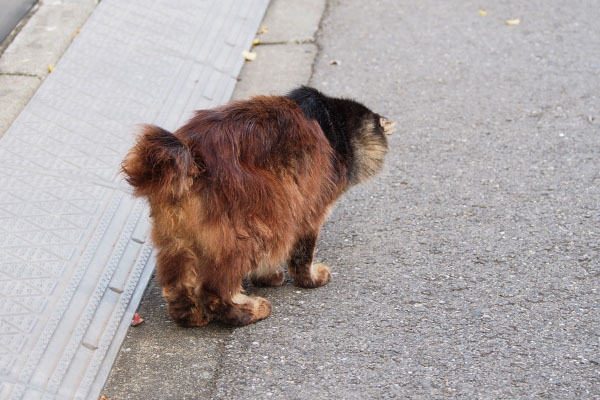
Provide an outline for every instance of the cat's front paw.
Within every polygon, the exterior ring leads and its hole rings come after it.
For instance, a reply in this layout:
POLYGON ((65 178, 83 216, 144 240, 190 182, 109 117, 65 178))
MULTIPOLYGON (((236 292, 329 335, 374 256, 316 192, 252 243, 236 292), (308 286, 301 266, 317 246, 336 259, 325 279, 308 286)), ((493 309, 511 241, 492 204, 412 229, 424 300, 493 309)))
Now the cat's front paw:
POLYGON ((332 277, 329 267, 324 264, 319 263, 311 265, 310 276, 301 276, 295 275, 294 282, 296 286, 304 288, 315 288, 320 287, 325 285, 331 281, 332 277))

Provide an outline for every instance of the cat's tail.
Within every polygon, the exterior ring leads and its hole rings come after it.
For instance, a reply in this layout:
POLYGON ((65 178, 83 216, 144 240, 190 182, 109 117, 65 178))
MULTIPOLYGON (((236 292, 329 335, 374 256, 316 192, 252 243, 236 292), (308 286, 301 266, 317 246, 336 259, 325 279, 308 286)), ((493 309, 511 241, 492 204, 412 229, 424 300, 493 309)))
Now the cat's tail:
POLYGON ((166 195, 178 198, 188 193, 193 183, 193 178, 197 172, 197 168, 188 148, 173 134, 159 127, 152 125, 143 125, 135 145, 129 152, 121 165, 121 169, 125 176, 128 183, 133 186, 135 196, 146 196, 151 194, 166 195))

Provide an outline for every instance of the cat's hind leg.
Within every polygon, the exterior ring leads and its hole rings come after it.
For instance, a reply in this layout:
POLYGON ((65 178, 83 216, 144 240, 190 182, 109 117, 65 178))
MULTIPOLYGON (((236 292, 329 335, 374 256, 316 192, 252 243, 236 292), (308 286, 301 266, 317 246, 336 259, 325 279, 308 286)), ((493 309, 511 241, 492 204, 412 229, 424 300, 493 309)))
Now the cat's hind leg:
POLYGON ((200 303, 196 293, 198 288, 197 263, 195 258, 190 256, 189 252, 182 251, 178 252, 173 252, 163 249, 157 254, 157 278, 162 289, 163 296, 167 302, 167 311, 176 324, 184 327, 201 326, 208 324, 212 318, 203 305, 200 303))
POLYGON ((244 326, 258 321, 268 317, 271 313, 272 307, 271 303, 267 300, 261 297, 255 296, 248 296, 243 293, 242 284, 243 271, 249 271, 244 268, 234 268, 235 260, 225 265, 216 265, 211 270, 212 273, 206 274, 202 279, 203 283, 200 295, 200 300, 211 315, 212 319, 220 321, 228 325, 235 326, 244 326))
POLYGON ((248 296, 243 293, 240 286, 239 291, 228 299, 224 299, 209 295, 205 299, 214 319, 222 322, 225 324, 239 327, 251 324, 266 318, 271 314, 272 306, 270 302, 262 297, 254 296, 248 296))

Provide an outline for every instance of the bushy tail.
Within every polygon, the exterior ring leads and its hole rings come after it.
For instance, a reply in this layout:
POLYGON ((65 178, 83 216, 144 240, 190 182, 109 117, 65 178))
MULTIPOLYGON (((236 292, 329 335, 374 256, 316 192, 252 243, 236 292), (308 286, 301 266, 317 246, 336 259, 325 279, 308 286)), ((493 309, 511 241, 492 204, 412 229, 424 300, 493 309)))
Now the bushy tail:
POLYGON ((144 125, 135 145, 131 150, 122 163, 121 168, 126 177, 127 182, 132 185, 136 196, 146 196, 152 194, 168 194, 175 197, 181 197, 189 191, 197 169, 188 148, 173 134, 161 128, 151 125, 144 125))

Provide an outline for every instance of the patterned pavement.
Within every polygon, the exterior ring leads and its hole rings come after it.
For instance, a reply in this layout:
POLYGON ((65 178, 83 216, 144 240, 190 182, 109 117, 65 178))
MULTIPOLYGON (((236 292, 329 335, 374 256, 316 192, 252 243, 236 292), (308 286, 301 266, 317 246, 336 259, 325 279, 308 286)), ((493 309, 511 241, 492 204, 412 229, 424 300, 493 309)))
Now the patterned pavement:
POLYGON ((211 0, 102 0, 56 67, 0 141, 0 399, 95 398, 99 393, 154 266, 151 244, 146 240, 149 223, 144 202, 132 198, 118 171, 120 162, 131 145, 136 124, 151 122, 172 130, 190 116, 192 110, 216 106, 229 100, 244 60, 240 53, 249 47, 268 4, 268 0, 248 0, 243 2, 211 0))

